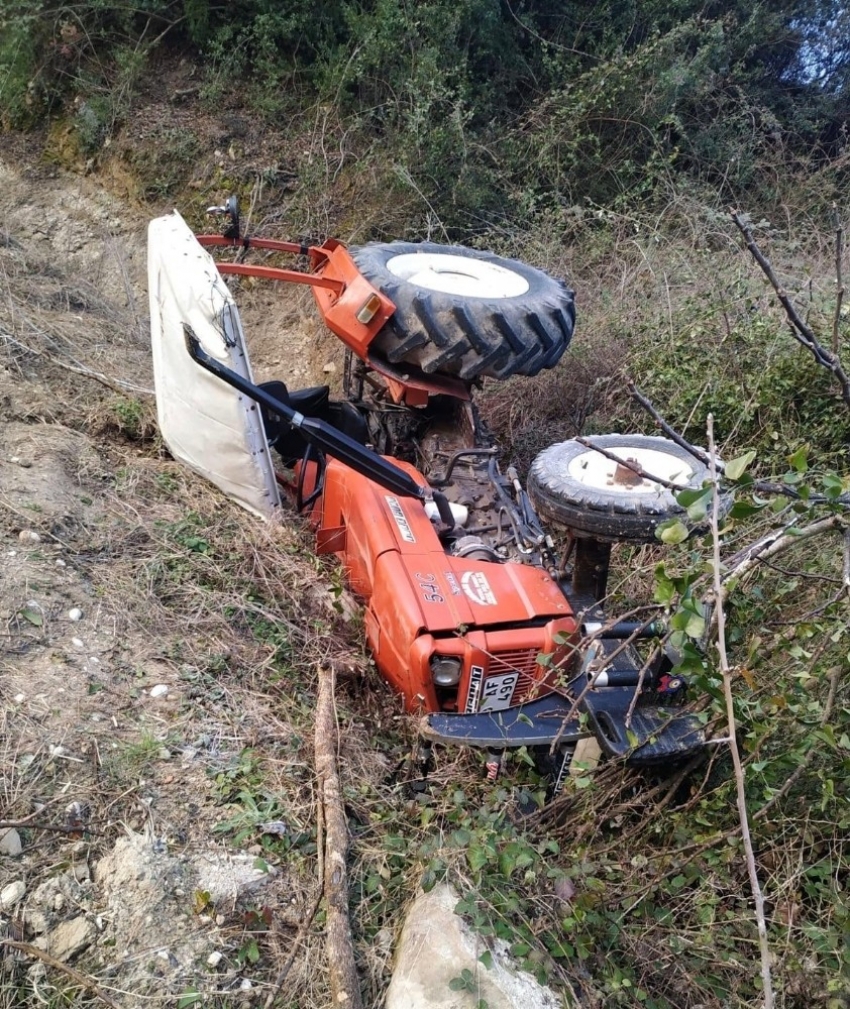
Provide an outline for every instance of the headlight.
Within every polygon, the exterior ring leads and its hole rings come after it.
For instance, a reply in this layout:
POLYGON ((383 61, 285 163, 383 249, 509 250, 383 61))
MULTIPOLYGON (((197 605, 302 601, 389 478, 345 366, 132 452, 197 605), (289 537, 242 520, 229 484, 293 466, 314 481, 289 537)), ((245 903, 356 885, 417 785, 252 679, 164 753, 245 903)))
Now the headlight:
POLYGON ((434 684, 439 687, 453 687, 459 683, 461 672, 461 659, 436 655, 429 660, 434 684))

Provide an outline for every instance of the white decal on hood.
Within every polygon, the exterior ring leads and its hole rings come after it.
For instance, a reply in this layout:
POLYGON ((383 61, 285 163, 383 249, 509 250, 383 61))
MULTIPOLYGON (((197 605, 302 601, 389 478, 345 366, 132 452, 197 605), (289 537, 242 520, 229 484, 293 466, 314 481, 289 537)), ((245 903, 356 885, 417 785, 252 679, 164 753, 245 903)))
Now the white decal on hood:
POLYGON ((476 571, 466 571, 461 578, 462 588, 466 595, 474 602, 482 606, 495 605, 497 601, 484 574, 476 571))
POLYGON ((405 516, 402 508, 397 498, 385 494, 385 499, 388 503, 389 509, 399 529, 400 535, 405 542, 412 543, 416 542, 415 537, 405 516))

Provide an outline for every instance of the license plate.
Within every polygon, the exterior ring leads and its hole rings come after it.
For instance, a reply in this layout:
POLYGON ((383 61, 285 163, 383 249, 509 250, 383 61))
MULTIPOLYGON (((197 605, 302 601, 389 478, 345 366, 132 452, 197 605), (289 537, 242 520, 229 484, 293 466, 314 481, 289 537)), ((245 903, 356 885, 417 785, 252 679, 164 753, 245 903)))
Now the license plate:
POLYGON ((479 712, 500 710, 510 706, 515 686, 519 678, 519 674, 515 672, 507 674, 487 677, 483 683, 482 698, 479 712))

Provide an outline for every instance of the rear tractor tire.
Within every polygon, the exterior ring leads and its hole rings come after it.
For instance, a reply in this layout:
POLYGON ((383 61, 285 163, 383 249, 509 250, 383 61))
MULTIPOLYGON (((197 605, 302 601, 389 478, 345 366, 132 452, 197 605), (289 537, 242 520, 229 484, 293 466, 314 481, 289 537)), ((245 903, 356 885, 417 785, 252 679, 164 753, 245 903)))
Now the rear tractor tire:
POLYGON ((517 375, 531 376, 558 363, 572 337, 575 319, 573 292, 562 282, 522 262, 463 247, 421 243, 392 242, 349 249, 361 274, 395 303, 397 309, 369 346, 371 351, 394 365, 410 365, 427 374, 449 375, 468 381, 485 376, 502 379, 517 375))

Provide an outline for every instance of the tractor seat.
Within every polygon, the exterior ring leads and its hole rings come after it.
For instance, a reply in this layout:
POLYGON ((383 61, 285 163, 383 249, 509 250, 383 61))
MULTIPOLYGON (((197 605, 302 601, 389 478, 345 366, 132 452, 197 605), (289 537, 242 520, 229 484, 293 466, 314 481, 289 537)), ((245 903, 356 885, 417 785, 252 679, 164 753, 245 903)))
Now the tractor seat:
MULTIPOLYGON (((307 416, 324 417, 327 413, 329 401, 329 386, 325 385, 289 392, 284 382, 277 380, 263 383, 259 387, 293 409, 307 416)), ((267 439, 270 447, 276 446, 282 436, 291 432, 290 426, 282 417, 263 405, 261 408, 263 423, 267 439)))

